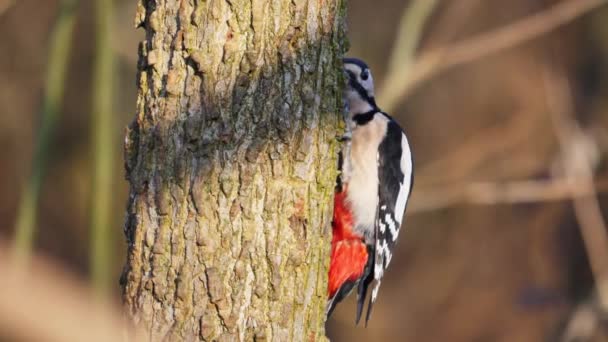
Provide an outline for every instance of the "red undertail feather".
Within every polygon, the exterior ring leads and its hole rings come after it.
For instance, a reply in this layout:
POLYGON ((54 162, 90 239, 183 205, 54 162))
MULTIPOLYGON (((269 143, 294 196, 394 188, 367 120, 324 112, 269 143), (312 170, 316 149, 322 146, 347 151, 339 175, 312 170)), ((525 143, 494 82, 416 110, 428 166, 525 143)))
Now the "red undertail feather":
POLYGON ((334 203, 334 210, 332 226, 333 234, 332 242, 328 292, 329 298, 332 298, 344 283, 348 281, 355 281, 361 277, 368 259, 368 254, 366 246, 361 237, 353 232, 353 218, 346 201, 346 190, 335 194, 334 203))

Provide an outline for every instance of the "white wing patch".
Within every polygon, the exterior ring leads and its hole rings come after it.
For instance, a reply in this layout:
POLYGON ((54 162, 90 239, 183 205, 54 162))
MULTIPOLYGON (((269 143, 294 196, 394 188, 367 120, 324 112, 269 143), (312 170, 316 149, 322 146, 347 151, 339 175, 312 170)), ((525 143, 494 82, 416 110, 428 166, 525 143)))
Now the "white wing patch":
POLYGON ((387 213, 385 216, 385 220, 388 224, 390 231, 392 239, 392 241, 396 241, 397 237, 399 233, 399 226, 400 226, 399 222, 395 222, 392 218, 390 214, 387 213))
POLYGON ((386 229, 386 224, 383 222, 379 222, 378 225, 379 223, 379 228, 381 233, 385 233, 386 229))
MULTIPOLYGON (((412 156, 410 147, 406 135, 402 134, 401 146, 402 148, 401 169, 404 171, 404 180, 400 187, 399 195, 398 196, 395 207, 395 219, 397 220, 397 224, 400 228, 407 203, 409 196, 411 187, 412 173, 413 166, 412 163, 412 156)), ((393 235, 393 239, 394 241, 398 235, 393 235)))
POLYGON ((376 258, 374 268, 374 277, 377 281, 383 276, 384 268, 385 270, 392 257, 391 251, 386 240, 382 241, 378 241, 376 244, 376 258))
POLYGON ((376 224, 377 228, 376 237, 374 268, 374 277, 375 283, 372 292, 371 301, 370 305, 376 301, 384 271, 388 266, 392 258, 391 247, 395 244, 399 233, 412 185, 412 178, 413 166, 411 150, 406 136, 402 132, 401 137, 401 153, 400 168, 403 173, 403 179, 399 184, 399 189, 396 201, 394 204, 394 212, 387 211, 387 207, 384 203, 379 209, 376 224), (389 239, 386 235, 388 225, 388 233, 391 234, 389 247, 389 239))

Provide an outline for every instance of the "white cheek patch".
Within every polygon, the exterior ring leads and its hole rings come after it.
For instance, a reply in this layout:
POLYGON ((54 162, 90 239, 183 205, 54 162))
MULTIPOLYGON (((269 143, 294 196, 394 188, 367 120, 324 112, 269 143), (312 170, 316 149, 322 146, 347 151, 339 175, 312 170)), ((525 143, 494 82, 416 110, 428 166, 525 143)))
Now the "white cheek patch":
POLYGON ((374 97, 374 84, 372 74, 371 76, 371 72, 368 79, 362 83, 363 87, 367 90, 368 94, 370 97, 374 97))
POLYGON ((361 71, 361 69, 358 65, 352 64, 345 64, 345 68, 346 70, 351 72, 355 75, 360 75, 361 71))

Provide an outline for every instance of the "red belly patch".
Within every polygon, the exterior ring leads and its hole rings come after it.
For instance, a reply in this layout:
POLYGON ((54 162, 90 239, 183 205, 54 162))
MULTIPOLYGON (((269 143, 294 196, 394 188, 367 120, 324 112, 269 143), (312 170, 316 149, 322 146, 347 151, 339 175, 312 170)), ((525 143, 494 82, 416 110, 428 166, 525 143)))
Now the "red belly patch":
POLYGON ((332 237, 331 260, 329 274, 328 294, 331 299, 346 281, 355 281, 361 277, 368 259, 367 247, 363 241, 362 236, 358 235, 353 232, 353 217, 346 200, 346 186, 343 191, 335 194, 334 203, 334 210, 332 226, 333 237, 332 237))

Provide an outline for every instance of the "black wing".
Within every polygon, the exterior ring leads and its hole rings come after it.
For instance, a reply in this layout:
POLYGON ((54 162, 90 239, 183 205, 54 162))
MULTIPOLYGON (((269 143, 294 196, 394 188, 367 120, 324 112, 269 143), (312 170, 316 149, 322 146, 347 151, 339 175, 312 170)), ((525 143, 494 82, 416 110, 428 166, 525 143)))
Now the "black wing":
POLYGON ((372 307, 376 299, 384 271, 388 266, 392 257, 392 251, 397 239, 402 221, 413 184, 413 158, 407 138, 397 123, 390 119, 388 125, 386 137, 379 146, 378 161, 378 175, 380 182, 378 192, 379 200, 375 228, 375 238, 373 271, 360 283, 359 293, 361 307, 372 278, 375 282, 369 302, 366 317, 366 324, 370 317, 372 307))

